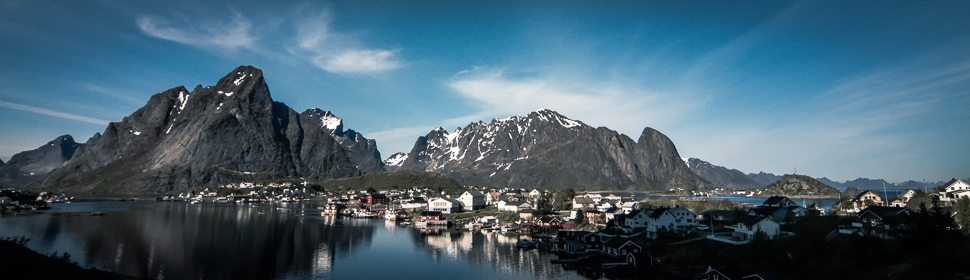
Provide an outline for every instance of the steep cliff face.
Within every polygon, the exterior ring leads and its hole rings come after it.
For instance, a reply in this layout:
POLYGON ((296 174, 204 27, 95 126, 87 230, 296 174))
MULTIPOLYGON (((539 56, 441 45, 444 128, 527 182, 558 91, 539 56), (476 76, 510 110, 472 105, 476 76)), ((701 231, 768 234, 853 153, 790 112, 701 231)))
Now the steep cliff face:
POLYGON ((361 134, 351 129, 344 130, 343 124, 343 120, 334 115, 329 111, 324 111, 318 108, 312 108, 301 113, 301 116, 309 120, 315 125, 328 133, 338 142, 343 149, 345 153, 351 161, 361 173, 369 173, 385 171, 384 165, 377 147, 376 141, 372 139, 367 139, 361 134))
POLYGON ((465 185, 487 185, 497 187, 518 187, 558 189, 567 188, 595 190, 602 189, 663 190, 669 188, 682 188, 690 190, 710 188, 710 183, 692 173, 679 156, 674 145, 666 136, 650 128, 645 129, 637 142, 608 128, 593 128, 581 122, 567 118, 551 110, 540 110, 523 117, 514 117, 470 124, 451 133, 440 127, 417 139, 413 148, 401 165, 401 169, 430 171, 446 175, 465 185))
POLYGON ((70 191, 99 192, 155 192, 180 191, 246 181, 289 178, 303 178, 309 181, 351 176, 358 173, 340 145, 330 134, 282 103, 274 102, 260 70, 250 66, 241 66, 224 77, 214 86, 204 87, 198 86, 190 93, 183 87, 177 87, 154 95, 146 105, 121 121, 110 123, 102 134, 93 136, 79 157, 30 187, 55 188, 70 191))
POLYGON ((53 170, 62 166, 67 162, 71 160, 83 145, 75 142, 72 136, 68 135, 63 135, 33 150, 21 152, 11 157, 10 161, 6 163, 0 162, 0 187, 5 188, 19 188, 46 175, 53 170))
MULTIPOLYGON (((762 184, 751 177, 736 169, 729 169, 722 166, 713 165, 709 162, 695 158, 691 158, 686 161, 691 171, 712 183, 715 188, 726 188, 753 189, 762 188, 772 182, 762 184)), ((773 182, 777 180, 777 179, 771 181, 773 182)))

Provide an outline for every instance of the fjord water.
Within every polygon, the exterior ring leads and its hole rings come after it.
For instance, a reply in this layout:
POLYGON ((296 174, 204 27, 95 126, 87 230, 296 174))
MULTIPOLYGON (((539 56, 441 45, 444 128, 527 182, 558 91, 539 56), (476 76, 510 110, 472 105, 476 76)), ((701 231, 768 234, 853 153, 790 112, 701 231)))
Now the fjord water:
POLYGON ((7 213, 0 217, 0 237, 29 237, 28 247, 43 254, 69 252, 72 260, 84 267, 93 267, 129 275, 157 279, 419 279, 438 276, 460 277, 464 279, 558 279, 578 276, 550 263, 557 255, 546 251, 518 249, 515 244, 516 239, 501 235, 464 232, 426 235, 415 228, 381 220, 341 219, 320 216, 312 203, 290 205, 270 204, 199 204, 152 202, 90 202, 86 203, 55 204, 53 210, 22 213, 7 213), (106 212, 103 216, 91 212, 106 212))

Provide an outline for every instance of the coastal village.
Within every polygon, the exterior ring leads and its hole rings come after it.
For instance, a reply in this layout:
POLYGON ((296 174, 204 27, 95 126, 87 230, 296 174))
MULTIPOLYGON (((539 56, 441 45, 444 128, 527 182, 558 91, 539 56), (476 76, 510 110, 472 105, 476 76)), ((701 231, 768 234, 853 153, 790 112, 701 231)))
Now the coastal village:
MULTIPOLYGON (((181 201, 193 203, 292 203, 304 201, 317 201, 319 215, 347 218, 370 218, 392 220, 403 226, 414 226, 424 234, 437 235, 447 232, 479 232, 517 237, 519 248, 552 251, 560 255, 555 262, 586 276, 667 275, 671 278, 727 279, 775 279, 780 272, 757 265, 732 266, 695 264, 689 270, 665 268, 676 264, 682 253, 670 248, 710 242, 740 248, 774 240, 799 240, 799 232, 805 232, 804 226, 812 226, 811 232, 818 232, 823 244, 838 242, 840 238, 862 238, 884 240, 904 239, 918 234, 927 227, 938 226, 928 223, 929 218, 944 216, 953 220, 944 230, 966 232, 965 222, 960 222, 959 203, 970 203, 970 184, 954 179, 930 193, 917 190, 905 190, 897 197, 882 197, 877 192, 865 191, 839 201, 829 209, 785 196, 768 196, 759 204, 748 204, 707 197, 730 195, 749 197, 744 190, 718 190, 681 197, 674 191, 637 198, 606 193, 576 193, 571 190, 559 191, 528 189, 466 187, 461 190, 438 190, 422 187, 357 190, 338 192, 318 192, 311 187, 289 184, 237 184, 214 190, 156 198, 160 201, 181 201), (824 220, 828 226, 820 228, 814 220, 824 220)), ((69 197, 47 193, 33 197, 14 190, 3 190, 0 203, 5 211, 44 209, 49 203, 70 202, 69 197)))

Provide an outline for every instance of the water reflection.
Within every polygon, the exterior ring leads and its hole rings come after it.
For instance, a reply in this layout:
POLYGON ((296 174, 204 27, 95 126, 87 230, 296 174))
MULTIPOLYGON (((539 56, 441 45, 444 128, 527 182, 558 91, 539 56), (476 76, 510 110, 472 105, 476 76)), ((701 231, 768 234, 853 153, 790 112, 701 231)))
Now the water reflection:
POLYGON ((320 216, 314 205, 307 204, 283 207, 276 205, 199 204, 140 202, 88 203, 60 204, 53 211, 0 215, 0 236, 26 236, 32 239, 28 245, 41 253, 69 252, 73 260, 86 267, 95 267, 134 276, 162 279, 340 279, 354 278, 420 279, 435 275, 461 275, 466 279, 556 279, 569 276, 560 266, 549 263, 557 255, 537 249, 523 250, 515 246, 516 239, 497 234, 440 231, 436 234, 423 234, 419 229, 381 220, 338 219, 328 216, 320 216), (92 216, 91 211, 108 211, 108 215, 92 216))

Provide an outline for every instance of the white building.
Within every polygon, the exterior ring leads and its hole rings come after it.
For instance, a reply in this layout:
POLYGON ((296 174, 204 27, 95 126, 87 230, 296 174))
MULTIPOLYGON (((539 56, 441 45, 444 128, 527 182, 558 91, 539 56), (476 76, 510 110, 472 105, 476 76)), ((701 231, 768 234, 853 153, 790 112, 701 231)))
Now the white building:
POLYGON ((471 211, 480 209, 485 206, 485 195, 478 191, 466 191, 457 199, 462 203, 463 210, 467 211, 471 211))
POLYGON ((429 211, 439 211, 445 214, 451 214, 460 211, 461 207, 461 202, 453 199, 440 197, 430 200, 428 203, 428 207, 429 211))

